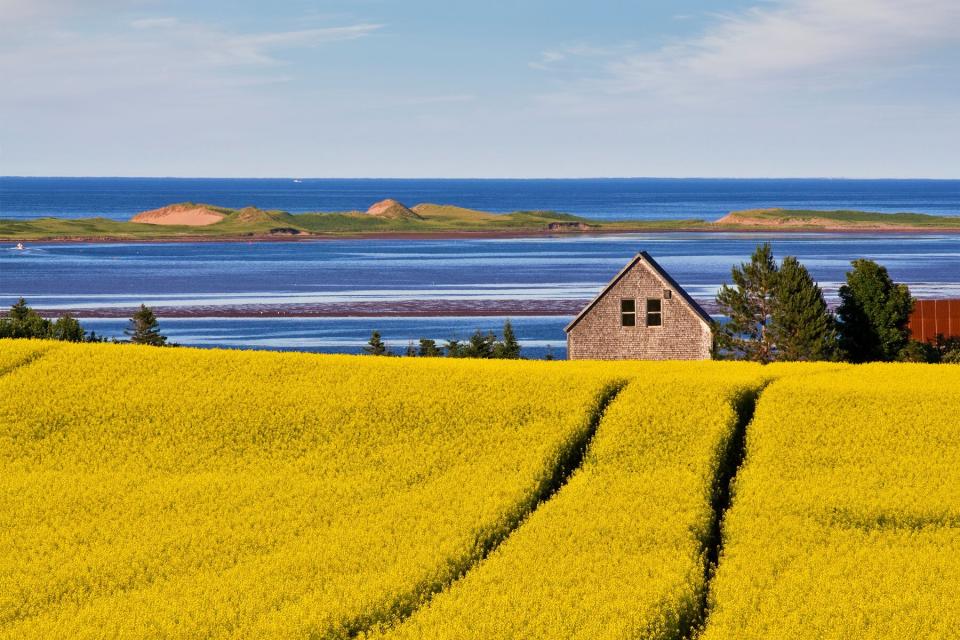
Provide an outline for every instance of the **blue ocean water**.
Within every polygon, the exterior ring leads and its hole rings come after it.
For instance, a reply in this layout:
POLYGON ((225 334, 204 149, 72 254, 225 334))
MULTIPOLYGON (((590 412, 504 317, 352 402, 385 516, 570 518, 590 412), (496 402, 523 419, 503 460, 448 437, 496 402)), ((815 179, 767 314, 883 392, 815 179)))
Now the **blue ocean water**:
MULTIPOLYGON (((833 300, 852 259, 864 256, 881 262, 918 297, 960 297, 960 236, 947 234, 739 234, 667 233, 542 238, 401 240, 365 239, 251 243, 183 243, 31 244, 19 251, 10 243, 0 244, 0 307, 7 307, 22 295, 35 307, 53 311, 76 310, 123 315, 141 302, 158 308, 164 329, 179 343, 195 345, 357 352, 375 328, 396 349, 417 338, 465 339, 475 330, 500 332, 505 317, 495 309, 503 302, 524 303, 533 314, 545 300, 581 302, 592 297, 638 250, 647 250, 696 298, 708 306, 720 285, 729 281, 730 267, 747 259, 758 243, 771 240, 776 256, 797 255, 833 300), (400 301, 428 310, 446 302, 486 303, 494 309, 489 317, 377 317, 301 318, 268 317, 293 306, 370 304, 387 306, 400 301), (163 311, 188 309, 206 318, 165 318, 163 311), (238 312, 259 317, 223 318, 238 312)), ((519 337, 530 357, 542 356, 549 344, 562 357, 565 338, 562 330, 570 316, 513 317, 519 337)), ((84 320, 96 331, 120 337, 125 323, 122 319, 84 320)))
POLYGON ((566 180, 309 179, 60 178, 0 177, 0 218, 31 218, 49 216, 69 218, 98 216, 124 220, 141 211, 185 201, 233 207, 255 206, 292 212, 362 210, 379 200, 390 196, 410 205, 422 202, 452 204, 496 212, 538 209, 556 210, 596 218, 627 219, 716 218, 734 210, 768 207, 823 209, 860 209, 884 212, 906 211, 946 215, 960 215, 960 180, 725 179, 590 179, 566 180))

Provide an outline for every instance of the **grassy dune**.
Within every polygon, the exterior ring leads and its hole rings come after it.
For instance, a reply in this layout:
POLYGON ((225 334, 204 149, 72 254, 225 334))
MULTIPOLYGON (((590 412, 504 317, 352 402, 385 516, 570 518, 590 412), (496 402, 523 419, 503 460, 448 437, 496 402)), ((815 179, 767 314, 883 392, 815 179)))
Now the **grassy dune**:
POLYGON ((960 232, 960 218, 912 213, 889 214, 857 211, 822 211, 771 209, 734 212, 715 222, 693 219, 647 221, 598 220, 552 211, 518 211, 506 214, 497 214, 450 205, 420 204, 413 208, 416 216, 395 218, 381 217, 360 211, 292 214, 280 210, 230 209, 208 205, 196 205, 225 215, 221 221, 205 226, 164 225, 112 220, 100 217, 67 220, 53 217, 30 220, 0 219, 0 240, 160 240, 297 238, 366 235, 442 234, 489 235, 503 234, 534 235, 553 233, 579 233, 693 231, 751 232, 768 230, 787 231, 920 231, 931 230, 960 232))

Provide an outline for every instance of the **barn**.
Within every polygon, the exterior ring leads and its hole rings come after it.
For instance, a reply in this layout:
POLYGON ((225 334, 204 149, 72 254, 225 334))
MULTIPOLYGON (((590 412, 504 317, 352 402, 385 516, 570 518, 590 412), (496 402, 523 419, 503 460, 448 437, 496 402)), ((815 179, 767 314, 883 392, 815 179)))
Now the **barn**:
POLYGON ((627 359, 646 360, 702 360, 711 358, 713 339, 711 318, 663 269, 648 253, 640 251, 566 327, 568 358, 603 360, 627 359))
POLYGON ((938 300, 916 300, 909 321, 909 326, 913 339, 923 342, 934 342, 939 335, 945 338, 960 338, 960 299, 940 299, 938 300))

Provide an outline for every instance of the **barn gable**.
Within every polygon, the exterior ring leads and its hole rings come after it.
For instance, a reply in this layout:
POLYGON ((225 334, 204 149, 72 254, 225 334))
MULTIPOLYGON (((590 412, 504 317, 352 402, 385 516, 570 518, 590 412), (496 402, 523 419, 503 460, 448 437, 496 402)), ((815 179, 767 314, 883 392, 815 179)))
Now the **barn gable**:
POLYGON ((640 252, 611 281, 567 326, 568 356, 572 359, 704 359, 710 357, 712 342, 712 319, 647 252, 640 252))

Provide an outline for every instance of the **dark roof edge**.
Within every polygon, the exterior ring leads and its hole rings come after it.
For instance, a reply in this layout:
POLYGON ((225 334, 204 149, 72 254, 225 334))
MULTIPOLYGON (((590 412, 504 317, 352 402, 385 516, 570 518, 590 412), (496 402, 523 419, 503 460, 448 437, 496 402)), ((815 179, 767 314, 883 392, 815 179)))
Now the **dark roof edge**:
POLYGON ((640 251, 601 291, 564 329, 565 333, 569 332, 624 276, 628 272, 642 259, 647 261, 659 277, 669 284, 672 289, 676 291, 698 316, 708 324, 712 324, 713 320, 709 315, 646 251, 640 251))

